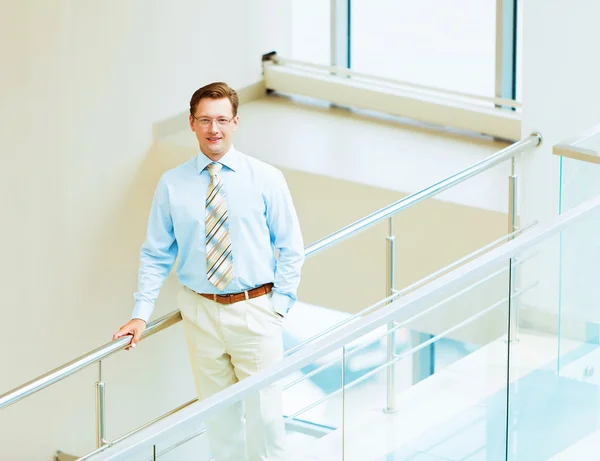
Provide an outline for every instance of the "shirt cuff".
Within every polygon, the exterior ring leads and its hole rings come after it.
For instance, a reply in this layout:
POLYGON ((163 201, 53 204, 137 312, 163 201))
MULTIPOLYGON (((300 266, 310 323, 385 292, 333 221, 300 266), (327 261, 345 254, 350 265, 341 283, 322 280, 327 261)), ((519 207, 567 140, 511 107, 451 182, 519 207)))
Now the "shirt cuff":
POLYGON ((135 318, 144 320, 147 323, 149 323, 149 320, 154 309, 154 306, 150 303, 143 301, 137 301, 134 307, 131 319, 135 319, 135 318))
POLYGON ((278 293, 273 290, 273 294, 270 300, 273 308, 277 313, 285 317, 289 311, 293 306, 295 302, 292 298, 286 295, 278 293))

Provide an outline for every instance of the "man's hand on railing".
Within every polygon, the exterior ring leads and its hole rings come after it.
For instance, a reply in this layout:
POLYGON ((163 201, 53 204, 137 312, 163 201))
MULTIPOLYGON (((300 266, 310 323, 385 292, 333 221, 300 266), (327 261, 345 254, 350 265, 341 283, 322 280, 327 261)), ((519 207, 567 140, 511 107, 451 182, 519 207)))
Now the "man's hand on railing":
POLYGON ((132 348, 135 348, 140 338, 146 327, 146 322, 141 319, 132 319, 127 323, 120 328, 118 332, 113 335, 113 341, 127 335, 133 335, 129 346, 124 350, 128 350, 132 348))

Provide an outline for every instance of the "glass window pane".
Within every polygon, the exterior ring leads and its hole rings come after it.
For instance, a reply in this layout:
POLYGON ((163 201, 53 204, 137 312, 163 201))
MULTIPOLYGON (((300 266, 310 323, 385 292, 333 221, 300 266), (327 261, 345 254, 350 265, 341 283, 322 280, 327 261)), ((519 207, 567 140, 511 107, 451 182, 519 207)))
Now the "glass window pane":
POLYGON ((351 23, 351 63, 353 70, 414 83, 485 96, 495 96, 495 52, 496 0, 461 0, 449 2, 445 0, 352 0, 351 23))
POLYGON ((330 65, 330 32, 331 28, 330 13, 330 2, 322 0, 293 0, 292 5, 292 12, 293 16, 292 27, 292 58, 298 60, 326 65, 330 65))

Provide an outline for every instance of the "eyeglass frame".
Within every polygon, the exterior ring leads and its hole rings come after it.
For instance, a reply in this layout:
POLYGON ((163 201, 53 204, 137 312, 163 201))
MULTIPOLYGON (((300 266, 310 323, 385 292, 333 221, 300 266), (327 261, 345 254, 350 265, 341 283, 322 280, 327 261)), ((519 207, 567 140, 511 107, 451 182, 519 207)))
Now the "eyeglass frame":
POLYGON ((199 123, 199 125, 204 127, 208 127, 212 126, 212 123, 215 122, 218 126, 222 127, 223 126, 227 126, 237 117, 235 116, 231 117, 233 118, 228 119, 224 117, 220 117, 213 119, 207 117, 197 118, 196 116, 192 115, 192 117, 195 121, 199 123), (228 121, 224 123, 223 124, 219 123, 219 119, 226 120, 228 121), (201 120, 208 120, 208 123, 204 124, 201 123, 201 120))

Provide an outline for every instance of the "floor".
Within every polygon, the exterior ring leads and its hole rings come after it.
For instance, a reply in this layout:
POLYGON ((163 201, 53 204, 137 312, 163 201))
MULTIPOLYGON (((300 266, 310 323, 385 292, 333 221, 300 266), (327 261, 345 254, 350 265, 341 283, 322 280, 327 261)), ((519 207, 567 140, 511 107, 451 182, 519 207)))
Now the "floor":
MULTIPOLYGON (((537 461, 547 460, 570 447, 597 430, 595 415, 599 393, 596 386, 574 380, 558 377, 551 370, 536 370, 519 381, 519 392, 515 394, 510 413, 509 446, 510 460, 537 461)), ((451 421, 436 427, 410 444, 413 449, 398 449, 378 461, 412 461, 416 454, 425 456, 424 460, 481 461, 504 461, 506 457, 506 392, 499 391, 480 405, 467 409, 451 421)), ((572 457, 579 460, 585 458, 572 457)))
MULTIPOLYGON (((505 459, 506 421, 506 344, 503 337, 449 366, 426 380, 399 393, 398 397, 399 411, 388 415, 381 411, 381 392, 362 395, 356 408, 362 408, 360 412, 350 413, 350 405, 346 404, 345 438, 339 429, 317 440, 310 448, 299 447, 300 452, 324 461, 463 461, 500 461, 505 459)), ((513 346, 510 373, 511 390, 509 404, 509 449, 511 461, 544 461, 580 444, 595 444, 598 440, 597 408, 600 394, 597 386, 591 383, 556 375, 556 338, 522 333, 519 343, 513 346)), ((569 359, 569 354, 576 354, 582 346, 575 342, 563 342, 562 349, 563 359, 569 359)), ((563 456, 555 459, 595 459, 563 456)))

